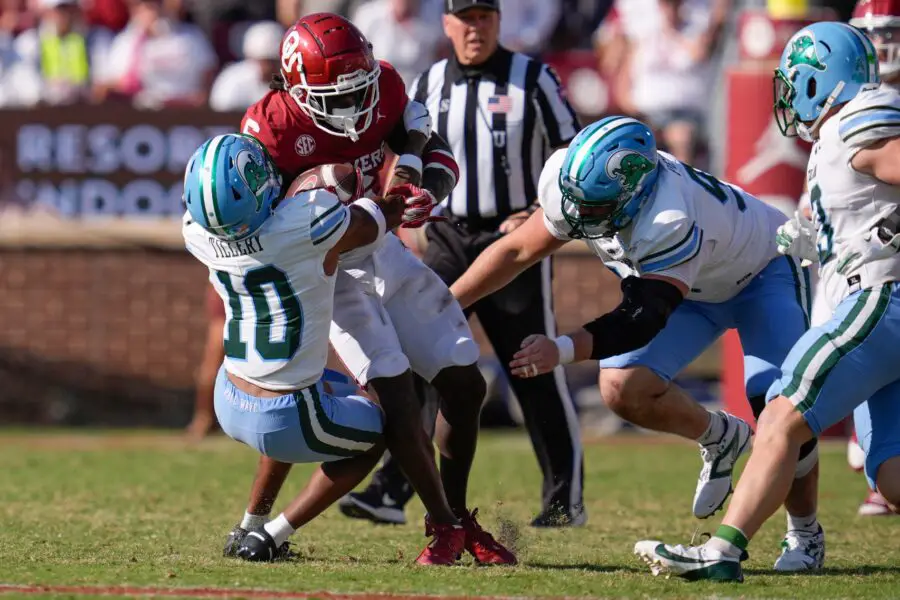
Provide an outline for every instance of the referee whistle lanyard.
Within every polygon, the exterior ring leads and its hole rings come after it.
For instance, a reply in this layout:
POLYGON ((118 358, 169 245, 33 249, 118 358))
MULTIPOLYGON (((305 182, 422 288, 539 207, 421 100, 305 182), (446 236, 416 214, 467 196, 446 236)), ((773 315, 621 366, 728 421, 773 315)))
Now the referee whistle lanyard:
POLYGON ((84 85, 88 83, 89 65, 86 40, 83 34, 72 32, 61 37, 55 34, 45 33, 40 37, 41 61, 41 70, 45 78, 49 80, 64 81, 77 85, 84 85))

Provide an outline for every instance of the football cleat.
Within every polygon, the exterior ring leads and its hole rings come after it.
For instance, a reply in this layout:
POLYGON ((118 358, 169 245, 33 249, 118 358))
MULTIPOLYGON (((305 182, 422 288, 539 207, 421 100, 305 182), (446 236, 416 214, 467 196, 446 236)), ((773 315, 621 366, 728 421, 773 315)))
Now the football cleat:
POLYGON ((693 505, 693 513, 697 518, 704 519, 710 516, 720 509, 732 491, 732 474, 734 466, 741 455, 750 448, 751 428, 745 421, 727 413, 719 412, 725 419, 725 430, 720 440, 711 444, 701 445, 701 455, 703 466, 697 482, 693 505))
POLYGON ((406 523, 403 504, 398 503, 389 493, 383 490, 381 485, 371 484, 361 492, 352 492, 341 498, 338 504, 339 509, 344 515, 353 518, 366 519, 377 523, 381 523, 402 525, 406 523))
POLYGON ((460 516, 462 526, 465 531, 465 548, 475 559, 479 564, 502 565, 517 565, 517 559, 514 553, 501 544, 488 532, 484 530, 476 520, 478 510, 476 509, 471 512, 467 512, 460 516))
POLYGON ((774 570, 782 572, 798 572, 822 569, 824 563, 825 551, 825 538, 823 528, 819 526, 818 531, 813 534, 803 531, 788 531, 781 543, 782 553, 774 564, 774 570))
MULTIPOLYGON (((231 558, 239 557, 238 552, 247 536, 249 532, 238 525, 236 525, 228 535, 226 541, 223 551, 223 556, 231 558)), ((274 560, 277 561, 284 560, 288 560, 294 557, 293 553, 290 549, 290 543, 286 541, 282 545, 277 548, 274 560)))
POLYGON ((887 502, 881 494, 875 491, 870 490, 864 502, 859 506, 857 514, 860 516, 888 516, 894 514, 887 502))
POLYGON ((654 576, 662 574, 672 574, 691 581, 704 580, 742 582, 743 576, 740 559, 726 555, 705 545, 699 546, 667 545, 659 541, 648 540, 637 542, 633 552, 642 559, 650 568, 654 576))
POLYGON ((418 565, 439 566, 453 565, 460 558, 465 547, 466 539, 466 533, 462 526, 456 525, 439 525, 430 523, 430 521, 426 516, 426 536, 432 536, 432 540, 420 554, 415 561, 418 565))

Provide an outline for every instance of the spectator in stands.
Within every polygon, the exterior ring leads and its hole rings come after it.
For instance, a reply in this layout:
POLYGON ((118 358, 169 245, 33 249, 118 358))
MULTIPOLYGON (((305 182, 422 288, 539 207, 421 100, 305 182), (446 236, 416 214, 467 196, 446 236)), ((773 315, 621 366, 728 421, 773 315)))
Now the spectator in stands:
POLYGON ((48 104, 68 104, 88 99, 92 85, 107 59, 112 37, 111 32, 103 28, 86 25, 83 11, 78 0, 39 0, 38 4, 38 21, 36 26, 21 33, 15 40, 14 48, 21 61, 20 72, 27 68, 33 74, 16 83, 17 87, 35 86, 39 89, 26 92, 30 97, 36 96, 48 104))
POLYGON ((601 73, 615 80, 619 106, 650 123, 658 132, 663 147, 683 162, 694 162, 697 145, 710 99, 709 89, 713 75, 711 57, 731 0, 616 0, 613 13, 598 29, 596 37, 601 73))
POLYGON ((272 21, 276 19, 277 0, 167 0, 181 5, 198 27, 205 32, 222 64, 240 59, 242 55, 241 50, 245 32, 253 23, 263 21, 272 21))
POLYGON ((5 34, 12 36, 16 35, 35 26, 36 20, 34 12, 29 9, 29 0, 0 0, 0 30, 5 34))
POLYGON ((243 52, 244 60, 230 65, 223 69, 214 82, 210 96, 210 106, 214 111, 243 111, 264 96, 268 89, 272 75, 280 70, 279 53, 284 29, 279 23, 272 21, 263 21, 253 24, 245 33, 243 43, 243 52))
POLYGON ((390 62, 396 69, 406 84, 410 85, 415 77, 430 66, 437 59, 439 51, 446 47, 446 38, 442 34, 440 20, 426 21, 420 11, 420 0, 370 0, 359 5, 351 19, 372 44, 376 58, 390 62))
POLYGON ((82 0, 82 6, 84 10, 86 19, 89 24, 106 28, 113 32, 117 32, 123 29, 127 25, 129 17, 128 3, 124 0, 82 0))
POLYGON ((513 3, 506 3, 502 6, 504 10, 501 22, 500 41, 503 46, 513 51, 538 56, 548 45, 552 35, 560 19, 561 11, 561 0, 519 0, 513 3))
POLYGON ((210 44, 198 27, 180 21, 164 10, 161 0, 130 0, 130 19, 126 28, 114 38, 102 84, 97 91, 97 96, 102 99, 111 93, 133 98, 136 105, 145 108, 158 108, 175 105, 192 106, 205 106, 218 62, 210 44))

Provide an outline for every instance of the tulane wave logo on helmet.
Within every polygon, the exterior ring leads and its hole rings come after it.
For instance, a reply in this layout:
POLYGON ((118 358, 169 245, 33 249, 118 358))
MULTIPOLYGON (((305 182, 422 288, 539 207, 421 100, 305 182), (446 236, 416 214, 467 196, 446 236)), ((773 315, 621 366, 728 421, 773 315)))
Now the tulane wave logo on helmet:
POLYGON ((611 156, 606 165, 607 174, 612 178, 617 178, 621 183, 623 190, 623 195, 631 195, 636 191, 644 178, 654 170, 654 164, 646 157, 634 151, 628 150, 623 150, 611 156))
POLYGON ((261 210, 263 202, 262 196, 262 192, 266 190, 270 183, 270 177, 265 167, 257 162, 249 151, 245 150, 239 152, 235 160, 237 172, 246 185, 253 193, 256 199, 257 207, 257 211, 261 210))
POLYGON ((791 42, 791 51, 787 59, 786 65, 788 69, 801 65, 805 65, 817 70, 822 71, 826 71, 826 65, 821 62, 816 49, 815 39, 810 32, 803 31, 794 38, 791 42))

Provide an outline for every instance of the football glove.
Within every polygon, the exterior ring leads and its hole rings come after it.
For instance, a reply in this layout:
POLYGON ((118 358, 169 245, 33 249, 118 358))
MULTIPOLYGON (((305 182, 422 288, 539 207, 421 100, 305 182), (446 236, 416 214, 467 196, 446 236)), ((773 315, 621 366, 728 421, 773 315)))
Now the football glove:
POLYGON ((429 190, 410 184, 404 184, 390 188, 386 195, 399 195, 405 199, 405 207, 400 227, 407 228, 418 228, 429 222, 440 221, 447 221, 446 217, 432 215, 431 212, 438 203, 433 194, 429 190))
POLYGON ((801 259, 801 266, 806 266, 818 261, 818 253, 816 245, 816 233, 812 222, 799 211, 795 211, 794 217, 779 227, 775 238, 778 252, 783 255, 793 256, 801 259))
POLYGON ((885 242, 878 234, 879 228, 876 226, 860 235, 853 237, 838 245, 836 272, 845 276, 849 275, 865 264, 897 254, 900 249, 900 233, 895 234, 885 242))
POLYGON ((433 126, 433 121, 427 108, 422 103, 415 101, 409 101, 406 106, 403 113, 403 120, 404 126, 407 132, 417 131, 427 138, 430 138, 433 126))

